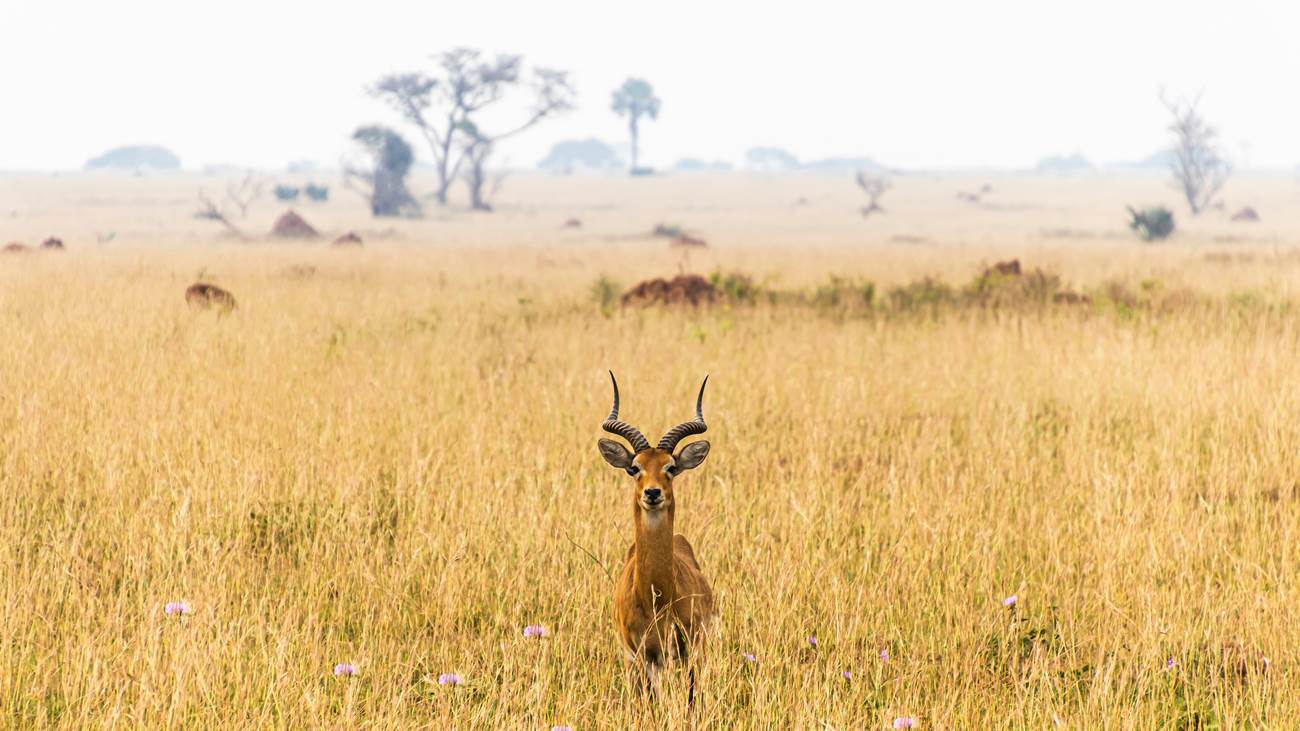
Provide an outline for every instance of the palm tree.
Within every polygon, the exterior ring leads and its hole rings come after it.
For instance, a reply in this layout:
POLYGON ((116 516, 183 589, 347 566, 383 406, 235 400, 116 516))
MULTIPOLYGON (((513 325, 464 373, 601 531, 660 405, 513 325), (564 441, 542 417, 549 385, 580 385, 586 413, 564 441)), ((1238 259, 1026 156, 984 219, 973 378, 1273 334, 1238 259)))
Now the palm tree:
POLYGON ((612 110, 618 115, 628 117, 631 143, 631 171, 634 175, 638 169, 638 150, 639 120, 643 115, 656 120, 661 101, 655 96, 653 87, 643 79, 629 78, 613 94, 612 110))

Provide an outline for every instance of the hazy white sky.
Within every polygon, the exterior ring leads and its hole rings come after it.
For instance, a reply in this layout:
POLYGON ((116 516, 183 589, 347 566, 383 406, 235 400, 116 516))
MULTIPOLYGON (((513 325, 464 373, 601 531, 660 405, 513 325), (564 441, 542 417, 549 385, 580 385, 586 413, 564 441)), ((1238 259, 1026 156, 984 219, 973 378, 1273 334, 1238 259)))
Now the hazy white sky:
POLYGON ((542 124, 503 150, 512 165, 533 165, 559 138, 595 136, 613 142, 625 140, 625 124, 609 111, 610 91, 630 74, 651 80, 663 101, 661 118, 643 129, 644 159, 662 167, 683 156, 738 160, 751 145, 782 145, 803 158, 859 154, 904 167, 1030 166, 1044 155, 1079 152, 1099 162, 1143 157, 1165 145, 1164 114, 1156 98, 1162 85, 1179 94, 1204 91, 1203 107, 1239 164, 1288 168, 1300 163, 1300 99, 1295 82, 1300 66, 1300 3, 1287 1, 1107 0, 1064 2, 1049 0, 892 0, 888 2, 661 0, 651 3, 561 0, 365 0, 353 3, 291 0, 0 0, 0 169, 75 168, 112 145, 147 142, 170 146, 190 168, 219 162, 276 168, 301 157, 333 164, 347 148, 347 135, 360 123, 398 121, 362 89, 382 72, 428 68, 430 53, 460 45, 524 54, 526 62, 571 70, 579 95, 577 111, 542 124))

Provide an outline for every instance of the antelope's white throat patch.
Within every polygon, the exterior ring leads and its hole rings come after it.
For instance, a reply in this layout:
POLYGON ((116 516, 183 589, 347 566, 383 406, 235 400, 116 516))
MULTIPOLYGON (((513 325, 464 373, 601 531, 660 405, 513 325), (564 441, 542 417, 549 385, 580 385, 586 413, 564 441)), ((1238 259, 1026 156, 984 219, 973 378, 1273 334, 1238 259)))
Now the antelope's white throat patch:
POLYGON ((663 508, 661 507, 654 509, 646 509, 643 504, 641 518, 643 523, 648 530, 654 530, 658 528, 662 520, 663 508))

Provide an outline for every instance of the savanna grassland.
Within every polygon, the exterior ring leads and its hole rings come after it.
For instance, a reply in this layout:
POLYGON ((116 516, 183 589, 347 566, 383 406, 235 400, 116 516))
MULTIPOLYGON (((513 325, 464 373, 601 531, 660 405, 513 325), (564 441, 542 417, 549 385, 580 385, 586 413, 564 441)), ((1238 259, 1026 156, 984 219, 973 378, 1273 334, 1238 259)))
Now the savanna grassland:
MULTIPOLYGON (((67 252, 0 256, 0 723, 11 728, 722 728, 879 729, 908 716, 924 728, 1286 728, 1300 724, 1300 545, 1300 187, 1290 178, 1240 178, 1226 189, 1231 203, 1255 205, 1264 221, 1232 225, 1222 213, 1180 217, 1181 233, 1164 245, 1142 245, 1125 229, 1124 203, 1176 203, 1164 178, 900 177, 882 203, 888 212, 863 219, 851 180, 742 176, 639 179, 512 178, 495 215, 435 211, 426 221, 371 222, 351 198, 298 210, 330 235, 357 229, 366 247, 223 240, 215 224, 190 217, 200 177, 9 177, 0 181, 0 241, 63 237, 67 252), (677 529, 691 538, 722 609, 701 677, 703 704, 688 718, 683 677, 670 672, 654 717, 629 692, 610 621, 612 580, 631 539, 631 481, 602 462, 595 447, 610 400, 607 367, 623 385, 623 416, 652 437, 689 416, 697 383, 708 372, 709 461, 678 482, 677 529), (746 275, 749 283, 710 308, 619 307, 613 295, 642 278, 684 271, 746 275), (1003 282, 976 284, 985 265, 1013 257, 1087 302, 1067 305, 1003 282), (226 316, 186 309, 184 287, 201 278, 232 290, 240 308, 226 316), (659 222, 679 223, 711 243, 686 259, 646 233, 659 222), (989 183, 979 206, 954 197, 989 183), (356 676, 335 677, 335 664, 354 663, 356 676), (529 624, 546 626, 545 639, 523 637, 529 624)), ((240 225, 263 232, 281 208, 263 200, 240 225)))

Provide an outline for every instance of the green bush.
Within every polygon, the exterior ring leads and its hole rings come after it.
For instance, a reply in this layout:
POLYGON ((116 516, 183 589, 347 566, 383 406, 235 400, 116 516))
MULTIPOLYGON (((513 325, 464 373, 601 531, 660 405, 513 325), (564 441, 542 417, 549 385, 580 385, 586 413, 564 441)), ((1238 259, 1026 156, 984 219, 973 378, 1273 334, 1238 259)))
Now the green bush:
POLYGON ((274 194, 277 199, 282 202, 289 202, 296 201, 301 193, 299 187, 282 184, 278 184, 274 190, 274 194))
POLYGON ((321 185, 317 185, 313 183, 308 183, 304 188, 304 192, 309 199, 316 202, 324 202, 328 200, 329 196, 329 190, 328 186, 321 185))
POLYGON ((752 278, 747 275, 737 272, 730 272, 714 271, 709 278, 710 282, 722 295, 727 300, 736 303, 751 304, 757 301, 762 293, 762 288, 754 282, 752 278))
POLYGON ((854 310, 860 309, 869 310, 873 307, 875 298, 875 285, 870 281, 832 275, 827 282, 817 287, 812 293, 811 303, 818 308, 854 310))
POLYGON ((1128 206, 1128 211, 1131 217, 1130 226, 1144 241, 1150 242, 1163 240, 1167 238, 1173 233, 1175 226, 1172 211, 1163 207, 1150 207, 1140 211, 1128 206))
POLYGON ((619 302, 622 292, 622 287, 618 282, 605 275, 601 274, 593 283, 590 289, 591 300, 596 303, 604 313, 610 313, 619 302))
POLYGON ((985 307, 1025 305, 1045 305, 1050 303, 1057 292, 1061 290, 1060 276, 1036 268, 1020 274, 1004 274, 993 268, 989 268, 972 280, 963 290, 962 298, 965 303, 985 307))
POLYGON ((891 289, 888 296, 890 305, 893 309, 904 312, 922 309, 936 309, 940 306, 957 302, 957 297, 951 286, 936 278, 927 276, 919 280, 891 289))

